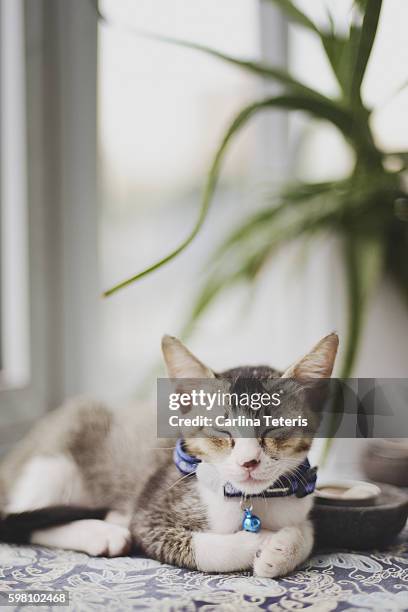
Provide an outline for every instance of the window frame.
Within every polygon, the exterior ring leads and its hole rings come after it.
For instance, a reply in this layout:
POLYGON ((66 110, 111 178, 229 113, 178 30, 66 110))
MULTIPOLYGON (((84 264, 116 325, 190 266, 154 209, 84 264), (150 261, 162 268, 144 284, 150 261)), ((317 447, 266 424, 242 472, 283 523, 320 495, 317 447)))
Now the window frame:
POLYGON ((2 34, 1 81, 1 161, 1 259, 2 267, 1 276, 2 366, 0 381, 1 419, 6 421, 20 419, 21 413, 32 399, 28 381, 28 335, 29 303, 27 297, 29 290, 28 282, 29 268, 28 256, 27 183, 25 89, 26 85, 25 44, 20 32, 24 27, 24 8, 21 1, 0 0, 0 22, 2 34), (8 63, 12 60, 12 73, 8 63), (13 267, 9 273, 10 262, 13 267), (13 129, 15 133, 9 133, 13 129))
POLYGON ((27 197, 28 305, 28 324, 30 367, 28 381, 0 386, 0 445, 2 450, 16 439, 45 411, 56 406, 65 397, 87 389, 98 366, 90 353, 97 354, 96 342, 99 289, 97 270, 96 110, 97 40, 97 17, 90 3, 79 0, 10 0, 20 3, 24 30, 23 40, 26 138, 26 155, 22 162, 27 164, 27 197))

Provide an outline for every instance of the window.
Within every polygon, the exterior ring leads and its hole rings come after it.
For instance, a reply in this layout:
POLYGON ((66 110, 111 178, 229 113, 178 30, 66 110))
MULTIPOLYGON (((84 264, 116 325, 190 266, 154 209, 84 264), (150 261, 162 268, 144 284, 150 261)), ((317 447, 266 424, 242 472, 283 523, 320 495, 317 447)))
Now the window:
MULTIPOLYGON (((153 276, 109 300, 100 300, 101 290, 168 251, 188 233, 196 217, 206 168, 227 123, 242 104, 263 93, 262 81, 197 52, 127 34, 126 25, 201 42, 236 55, 272 58, 275 64, 285 61, 285 29, 275 10, 252 0, 225 3, 203 0, 194 8, 185 0, 176 0, 171 7, 162 0, 136 2, 101 0, 100 7, 114 25, 99 27, 92 2, 45 2, 41 0, 1 0, 1 246, 0 265, 1 327, 0 445, 4 439, 11 442, 10 429, 29 422, 75 393, 90 393, 106 399, 129 395, 158 361, 161 333, 179 331, 187 314, 209 251, 216 243, 223 225, 236 222, 259 202, 265 177, 276 176, 286 141, 283 116, 259 118, 237 138, 226 162, 209 223, 192 248, 161 274, 153 276), (275 37, 263 35, 267 22, 275 27, 275 37), (100 192, 97 198, 96 164, 99 160, 100 192), (274 126, 273 136, 266 136, 269 122, 274 126)), ((211 347, 230 307, 213 311, 209 324, 198 328, 203 346, 211 347)))
MULTIPOLYGON (((175 0, 170 3, 165 0, 102 0, 99 8, 109 22, 99 27, 98 121, 101 198, 99 208, 101 277, 105 288, 142 269, 174 248, 188 233, 197 215, 206 171, 226 127, 243 105, 262 95, 263 83, 251 75, 199 52, 138 35, 133 31, 143 31, 202 44, 239 57, 269 57, 277 65, 285 56, 285 29, 275 11, 253 0, 236 0, 232 2, 175 0), (266 20, 276 34, 274 45, 269 40, 271 29, 262 37, 266 20)), ((106 300, 102 308, 102 348, 104 352, 106 392, 130 394, 160 357, 160 337, 165 332, 178 334, 187 317, 208 256, 227 226, 234 224, 262 201, 260 194, 266 177, 276 176, 284 145, 283 116, 264 117, 253 122, 237 139, 228 155, 209 220, 201 234, 187 252, 164 269, 106 300), (263 138, 270 120, 274 128, 269 140, 263 138)), ((207 326, 201 326, 201 344, 208 349, 230 317, 224 308, 213 312, 207 326)), ((231 310, 238 310, 231 302, 231 310)))
POLYGON ((1 204, 0 294, 1 298, 0 450, 19 436, 36 418, 68 396, 91 388, 91 359, 86 349, 94 346, 92 321, 96 321, 95 304, 98 299, 96 244, 91 237, 98 231, 92 213, 96 205, 96 147, 96 18, 90 3, 50 3, 39 0, 0 0, 1 30, 1 204))

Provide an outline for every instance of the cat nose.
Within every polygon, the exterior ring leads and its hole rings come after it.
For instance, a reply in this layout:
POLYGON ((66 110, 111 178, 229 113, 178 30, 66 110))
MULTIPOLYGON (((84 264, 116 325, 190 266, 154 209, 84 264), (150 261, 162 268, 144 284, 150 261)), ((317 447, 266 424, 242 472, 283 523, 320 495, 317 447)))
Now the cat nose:
POLYGON ((255 468, 260 462, 260 461, 256 459, 252 459, 241 464, 242 466, 251 470, 255 468))

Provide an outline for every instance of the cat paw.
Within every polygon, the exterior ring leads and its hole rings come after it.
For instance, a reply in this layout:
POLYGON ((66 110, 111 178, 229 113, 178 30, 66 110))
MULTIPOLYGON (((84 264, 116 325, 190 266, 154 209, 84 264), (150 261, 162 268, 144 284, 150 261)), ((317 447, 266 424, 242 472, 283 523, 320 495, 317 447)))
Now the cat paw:
POLYGON ((113 524, 101 521, 95 521, 94 525, 88 525, 87 533, 84 533, 83 548, 84 552, 92 556, 114 557, 123 556, 130 552, 132 544, 132 538, 129 529, 113 524))
POLYGON ((255 576, 269 578, 275 578, 287 575, 297 567, 303 560, 302 556, 303 538, 299 529, 292 527, 287 527, 272 535, 263 546, 256 552, 254 560, 253 572, 255 576))
POLYGON ((104 520, 109 523, 117 525, 128 528, 132 518, 130 513, 123 512, 112 510, 114 511, 109 511, 104 520))

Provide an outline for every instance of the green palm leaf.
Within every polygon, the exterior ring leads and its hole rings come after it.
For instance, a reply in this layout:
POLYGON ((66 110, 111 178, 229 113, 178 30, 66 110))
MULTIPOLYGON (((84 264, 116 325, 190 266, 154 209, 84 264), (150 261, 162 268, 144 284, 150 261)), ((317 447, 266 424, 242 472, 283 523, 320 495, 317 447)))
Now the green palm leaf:
POLYGON ((103 293, 105 298, 160 268, 171 261, 187 248, 199 232, 206 218, 212 199, 218 179, 222 162, 225 154, 232 139, 252 117, 260 111, 273 108, 292 110, 304 110, 319 119, 325 119, 335 124, 348 137, 352 137, 352 122, 348 113, 329 101, 311 98, 300 94, 294 95, 287 94, 264 99, 247 106, 237 115, 226 132, 217 151, 210 168, 203 194, 198 218, 191 232, 181 244, 167 255, 135 275, 122 281, 103 293))
POLYGON ((289 0, 269 0, 283 11, 289 20, 302 26, 317 34, 320 38, 330 64, 345 96, 353 104, 361 104, 360 90, 375 39, 381 10, 382 0, 360 0, 356 3, 364 17, 362 25, 351 24, 348 37, 335 35, 332 20, 329 31, 325 31, 317 27, 310 18, 301 11, 289 0))
POLYGON ((258 274, 276 250, 300 236, 311 235, 318 231, 334 229, 338 222, 338 217, 333 205, 327 207, 325 202, 320 202, 316 200, 314 210, 304 207, 302 215, 292 216, 290 204, 286 201, 281 202, 276 206, 256 213, 243 222, 238 228, 234 229, 214 254, 210 261, 210 274, 207 281, 200 290, 192 308, 191 315, 182 334, 187 335, 191 330, 195 322, 220 294, 227 288, 235 284, 243 282, 247 283, 256 280, 258 274))
POLYGON ((198 218, 191 232, 183 242, 175 249, 152 265, 133 276, 119 283, 113 287, 105 291, 103 295, 107 297, 167 264, 185 250, 194 239, 200 230, 206 218, 219 175, 222 160, 229 144, 233 137, 261 107, 259 102, 247 107, 237 115, 226 132, 218 148, 210 168, 204 190, 198 218))
POLYGON ((382 4, 382 0, 367 0, 359 5, 365 6, 362 28, 357 30, 358 34, 355 47, 356 48, 353 66, 351 76, 351 87, 350 96, 353 103, 361 101, 360 90, 367 66, 373 46, 377 30, 382 4))
MULTIPOLYGON (((211 261, 215 262, 234 246, 243 247, 241 243, 247 236, 255 235, 258 237, 260 232, 268 231, 271 224, 287 223, 287 219, 292 209, 298 205, 316 202, 316 199, 335 190, 340 190, 343 183, 342 181, 330 182, 319 183, 297 183, 293 185, 288 185, 279 196, 279 201, 272 206, 259 211, 252 215, 230 233, 219 248, 215 251, 211 261)), ((304 213, 312 216, 315 214, 309 209, 304 213)), ((325 212, 328 212, 327 204, 325 203, 325 212)))
POLYGON ((334 24, 331 15, 329 14, 330 31, 325 31, 317 27, 315 23, 292 2, 289 0, 267 0, 279 8, 290 21, 307 29, 318 35, 335 76, 341 87, 344 93, 350 88, 349 84, 350 56, 350 49, 349 38, 335 35, 334 28, 334 24))
POLYGON ((337 36, 332 33, 325 33, 321 32, 321 41, 334 74, 344 93, 348 83, 348 74, 350 49, 348 43, 348 38, 337 36))

